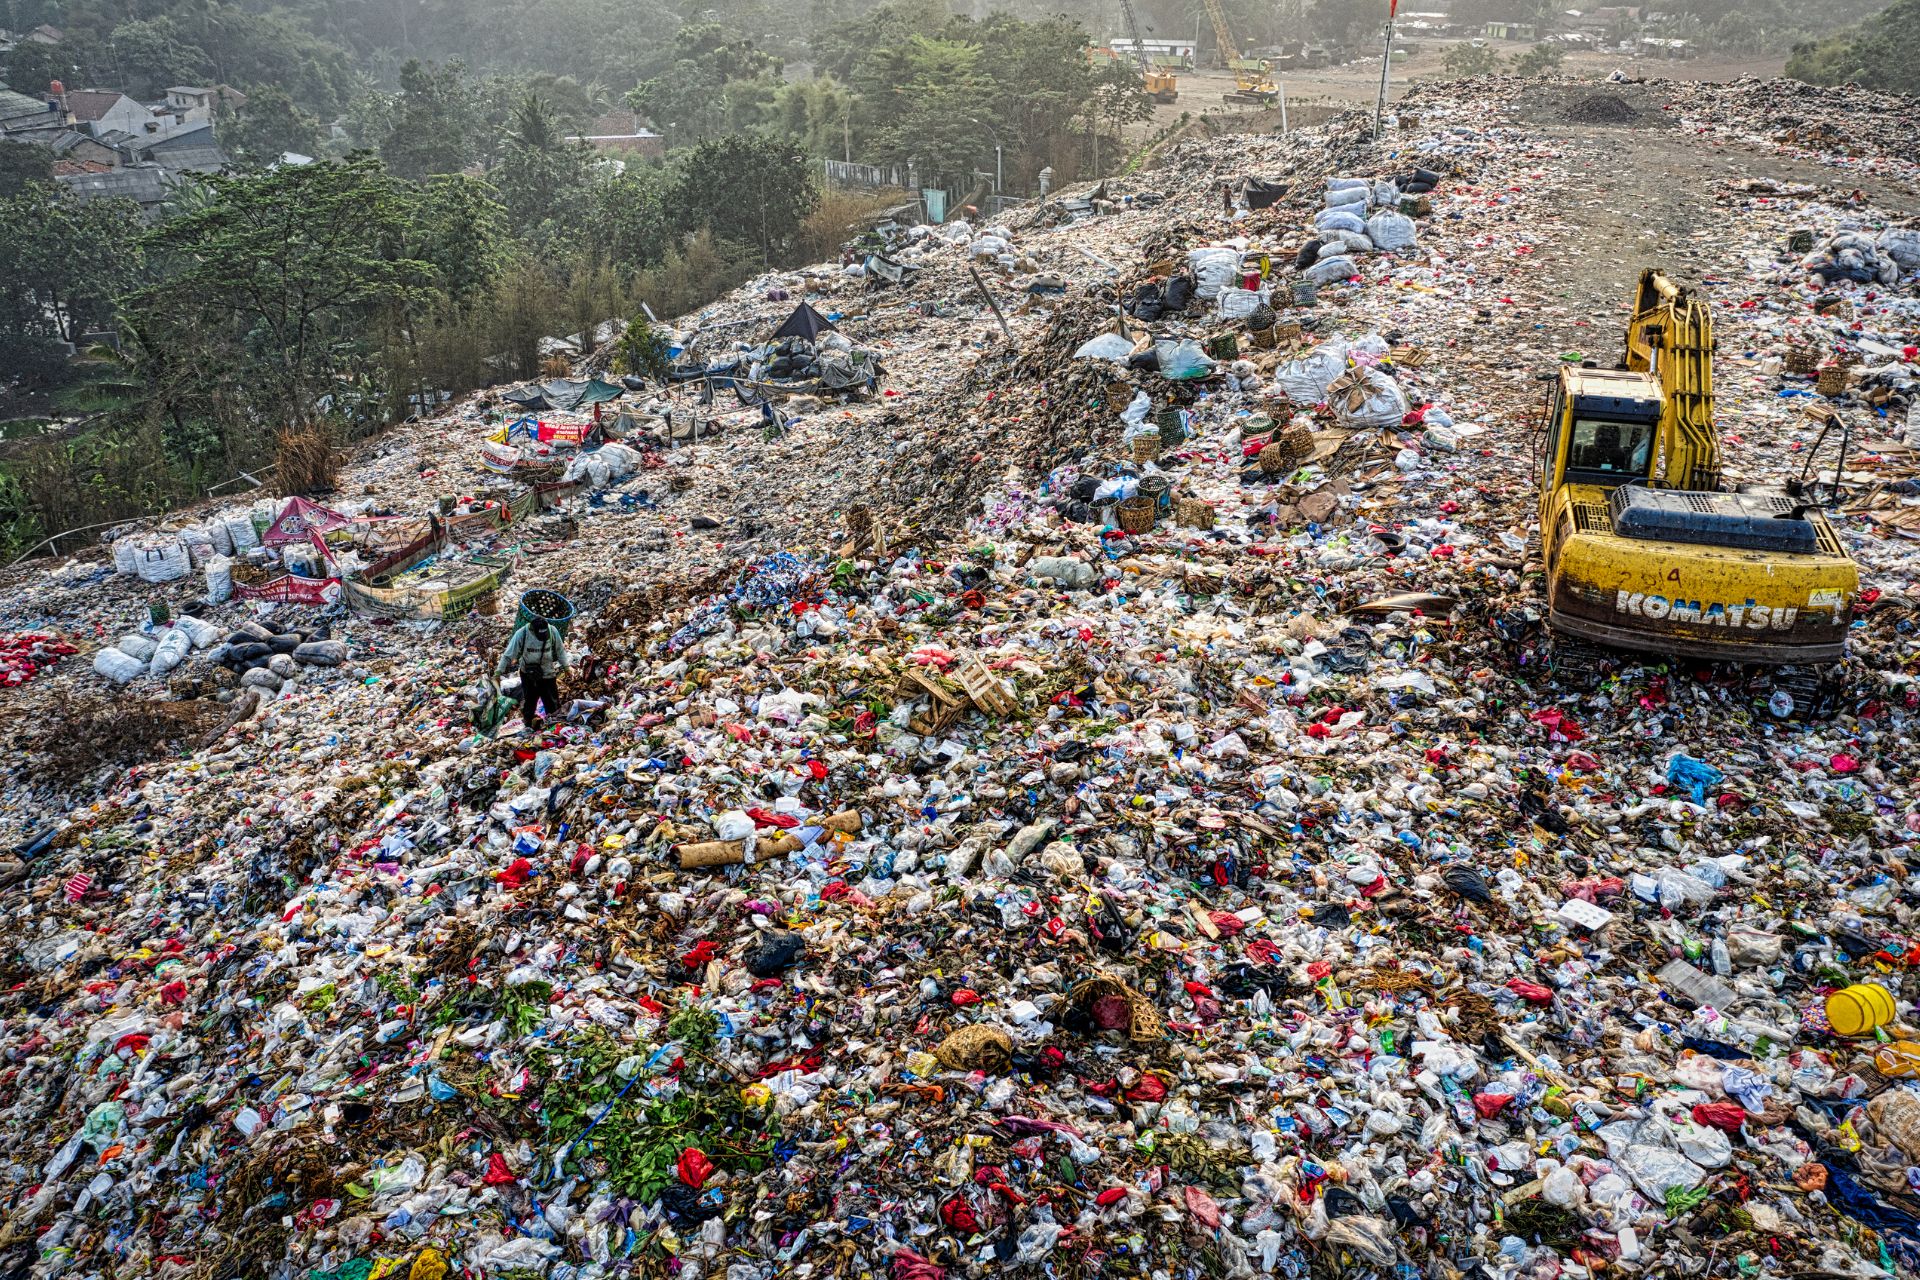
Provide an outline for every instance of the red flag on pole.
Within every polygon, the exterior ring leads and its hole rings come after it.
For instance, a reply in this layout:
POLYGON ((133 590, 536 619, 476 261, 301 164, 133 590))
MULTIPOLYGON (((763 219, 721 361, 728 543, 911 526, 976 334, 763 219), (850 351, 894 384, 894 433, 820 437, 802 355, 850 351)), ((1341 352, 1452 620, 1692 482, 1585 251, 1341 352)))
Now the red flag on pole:
POLYGON ((1390 20, 1396 16, 1397 10, 1397 4, 1398 0, 1389 0, 1389 16, 1390 20))

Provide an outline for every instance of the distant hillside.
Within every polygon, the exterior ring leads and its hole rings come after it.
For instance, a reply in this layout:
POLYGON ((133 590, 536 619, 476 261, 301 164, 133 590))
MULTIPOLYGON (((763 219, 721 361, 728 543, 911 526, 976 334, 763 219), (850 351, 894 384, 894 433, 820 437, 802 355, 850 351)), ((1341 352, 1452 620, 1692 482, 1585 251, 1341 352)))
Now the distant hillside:
POLYGON ((1796 45, 1785 69, 1789 76, 1820 84, 1856 83, 1864 87, 1886 92, 1920 94, 1920 0, 1899 0, 1852 28, 1815 43, 1796 45))

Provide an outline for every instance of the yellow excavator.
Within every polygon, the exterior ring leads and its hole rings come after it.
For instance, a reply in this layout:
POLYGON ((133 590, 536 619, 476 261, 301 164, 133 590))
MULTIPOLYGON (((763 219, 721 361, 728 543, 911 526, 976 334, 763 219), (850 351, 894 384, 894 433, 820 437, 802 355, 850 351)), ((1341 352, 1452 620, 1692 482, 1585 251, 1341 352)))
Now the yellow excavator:
POLYGON ((1553 377, 1536 449, 1540 523, 1556 674, 1580 684, 1606 665, 1609 650, 1775 667, 1772 682, 1804 710, 1819 700, 1826 670, 1844 656, 1858 571, 1804 481, 1730 488, 1723 482, 1719 440, 1713 414, 1712 323, 1706 303, 1655 269, 1641 273, 1620 368, 1564 367, 1553 377))

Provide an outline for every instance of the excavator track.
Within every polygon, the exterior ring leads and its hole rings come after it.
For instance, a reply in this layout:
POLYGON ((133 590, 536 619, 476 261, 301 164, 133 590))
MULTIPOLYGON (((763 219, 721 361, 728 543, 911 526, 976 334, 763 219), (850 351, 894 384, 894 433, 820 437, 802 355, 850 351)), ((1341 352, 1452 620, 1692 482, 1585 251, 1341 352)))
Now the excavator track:
POLYGON ((1617 655, 1602 646, 1569 636, 1554 636, 1548 668, 1555 680, 1566 687, 1582 691, 1592 690, 1619 665, 1617 655))
POLYGON ((1770 674, 1772 690, 1786 692, 1793 700, 1794 705, 1788 714, 1789 718, 1801 720, 1825 719, 1833 714, 1837 707, 1841 687, 1836 667, 1781 667, 1770 674))

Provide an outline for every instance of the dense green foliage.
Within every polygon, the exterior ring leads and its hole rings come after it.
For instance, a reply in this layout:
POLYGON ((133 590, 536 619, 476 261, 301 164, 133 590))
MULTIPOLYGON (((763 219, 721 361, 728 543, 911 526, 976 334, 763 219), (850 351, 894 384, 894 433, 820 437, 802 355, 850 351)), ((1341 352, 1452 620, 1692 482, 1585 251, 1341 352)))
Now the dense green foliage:
POLYGON ((1851 29, 1821 41, 1796 46, 1786 68, 1788 75, 1815 83, 1828 84, 1852 82, 1871 89, 1904 94, 1920 94, 1920 0, 1896 0, 1889 7, 1851 29))

